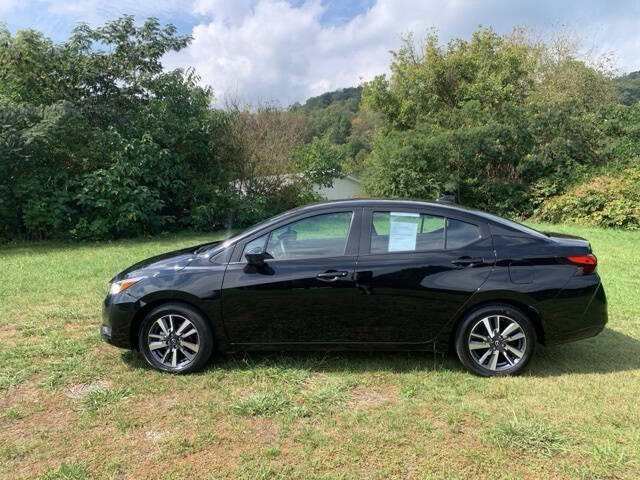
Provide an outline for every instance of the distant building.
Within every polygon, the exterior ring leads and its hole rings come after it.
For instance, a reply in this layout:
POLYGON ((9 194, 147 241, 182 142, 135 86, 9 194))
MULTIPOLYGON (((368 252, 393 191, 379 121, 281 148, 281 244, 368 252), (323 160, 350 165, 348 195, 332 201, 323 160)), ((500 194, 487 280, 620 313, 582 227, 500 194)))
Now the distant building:
POLYGON ((363 185, 361 180, 352 176, 345 176, 347 177, 334 179, 332 187, 314 186, 314 191, 330 200, 345 199, 358 197, 362 191, 363 185))
MULTIPOLYGON (((333 200, 355 198, 361 194, 363 187, 363 182, 359 178, 352 176, 344 176, 346 177, 334 179, 332 186, 328 187, 317 185, 313 185, 313 191, 329 200, 333 200)), ((270 176, 260 177, 255 180, 264 187, 268 187, 270 184, 277 185, 286 185, 292 183, 292 176, 288 174, 281 177, 270 176)), ((246 190, 243 183, 238 180, 229 183, 231 188, 235 190, 242 195, 246 195, 246 190)))

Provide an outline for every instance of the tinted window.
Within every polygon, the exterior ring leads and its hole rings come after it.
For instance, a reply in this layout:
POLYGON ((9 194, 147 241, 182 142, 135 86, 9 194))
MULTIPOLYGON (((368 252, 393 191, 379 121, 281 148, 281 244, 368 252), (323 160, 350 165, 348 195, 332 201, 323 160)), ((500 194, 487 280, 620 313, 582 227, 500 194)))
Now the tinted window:
POLYGON ((381 253, 405 251, 419 251, 444 249, 444 217, 427 215, 411 212, 374 212, 371 233, 371 253, 381 253))
POLYGON ((465 222, 453 219, 447 219, 447 234, 446 249, 455 249, 471 243, 480 238, 480 230, 478 226, 465 222))
POLYGON ((268 239, 266 250, 267 255, 275 259, 288 259, 330 257, 344 255, 346 247, 353 212, 341 212, 320 215, 309 217, 282 227, 271 232, 268 239))
POLYGON ((547 238, 548 235, 532 228, 519 223, 512 220, 506 219, 495 215, 482 212, 476 214, 478 214, 495 222, 502 226, 506 227, 513 230, 533 236, 540 238, 547 238))

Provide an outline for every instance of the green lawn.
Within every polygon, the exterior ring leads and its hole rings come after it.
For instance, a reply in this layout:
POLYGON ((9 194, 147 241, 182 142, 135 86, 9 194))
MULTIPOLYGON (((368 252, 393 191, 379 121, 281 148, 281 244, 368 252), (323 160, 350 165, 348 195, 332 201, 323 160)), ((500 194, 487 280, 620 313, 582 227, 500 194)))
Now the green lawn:
POLYGON ((99 340, 100 309, 110 276, 133 262, 163 251, 206 241, 215 236, 171 236, 155 239, 79 245, 45 243, 0 248, 0 477, 85 478, 202 477, 223 478, 640 478, 640 233, 554 226, 550 229, 583 235, 592 241, 609 299, 610 325, 599 337, 568 345, 539 350, 527 373, 517 378, 483 379, 464 372, 454 358, 422 354, 256 354, 217 358, 205 371, 187 376, 172 376, 151 371, 137 354, 107 346, 99 340))

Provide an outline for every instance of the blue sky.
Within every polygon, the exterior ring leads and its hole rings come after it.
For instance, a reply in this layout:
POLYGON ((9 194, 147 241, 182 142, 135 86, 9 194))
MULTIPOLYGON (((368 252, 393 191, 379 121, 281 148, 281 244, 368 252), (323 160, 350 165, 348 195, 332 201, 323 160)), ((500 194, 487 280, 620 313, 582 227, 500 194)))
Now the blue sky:
POLYGON ((12 32, 24 28, 36 28, 58 42, 66 39, 74 25, 80 20, 96 26, 125 12, 141 20, 150 15, 175 24, 181 33, 191 33, 195 39, 189 48, 165 57, 166 68, 194 66, 204 83, 212 85, 220 104, 228 97, 238 97, 245 101, 274 100, 286 105, 332 89, 355 85, 387 71, 391 58, 389 51, 398 47, 401 34, 413 31, 419 38, 432 27, 438 31, 443 41, 456 37, 467 38, 480 25, 491 26, 501 33, 508 33, 517 25, 527 25, 544 38, 554 31, 565 30, 582 39, 581 49, 588 58, 613 53, 620 72, 640 70, 640 1, 544 0, 509 1, 505 0, 283 0, 0 0, 0 17, 12 32))

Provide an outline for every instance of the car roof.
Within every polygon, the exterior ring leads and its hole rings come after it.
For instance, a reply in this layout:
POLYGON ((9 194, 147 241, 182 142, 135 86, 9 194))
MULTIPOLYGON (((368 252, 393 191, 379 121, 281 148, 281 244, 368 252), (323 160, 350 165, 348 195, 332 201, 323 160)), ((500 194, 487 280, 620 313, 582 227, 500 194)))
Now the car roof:
POLYGON ((484 213, 478 210, 446 202, 432 202, 420 200, 408 199, 392 199, 370 198, 335 200, 320 202, 300 207, 289 211, 289 213, 295 212, 298 213, 317 209, 330 208, 338 208, 343 207, 347 208, 360 207, 386 207, 391 208, 395 207, 414 208, 426 207, 449 210, 462 213, 466 213, 476 215, 484 213))

